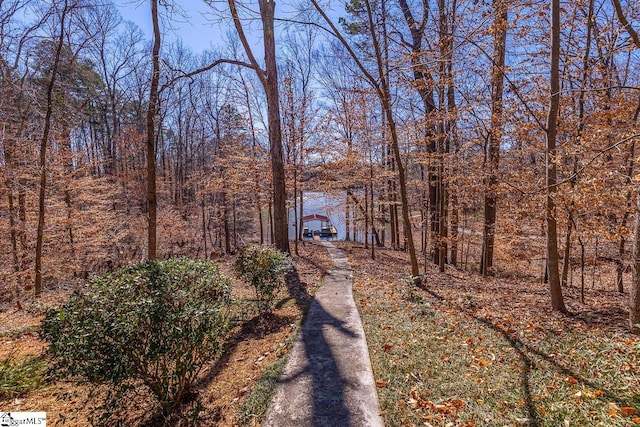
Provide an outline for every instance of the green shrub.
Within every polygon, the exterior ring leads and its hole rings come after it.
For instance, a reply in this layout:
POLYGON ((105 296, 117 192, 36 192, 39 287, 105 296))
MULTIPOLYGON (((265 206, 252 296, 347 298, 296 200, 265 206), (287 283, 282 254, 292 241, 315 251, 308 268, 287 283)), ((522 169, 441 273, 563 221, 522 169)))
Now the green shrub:
POLYGON ((279 288, 284 286, 284 280, 287 274, 291 269, 293 265, 291 258, 287 255, 270 246, 250 245, 246 245, 241 251, 234 265, 236 271, 242 279, 250 283, 255 289, 260 312, 268 312, 272 310, 276 294, 279 288))
POLYGON ((207 262, 182 259, 173 259, 164 261, 153 261, 132 265, 105 276, 93 279, 87 293, 76 293, 59 309, 49 311, 42 323, 41 337, 49 343, 48 353, 53 361, 52 371, 65 377, 76 377, 94 383, 107 384, 116 390, 123 390, 137 382, 143 383, 158 400, 166 413, 179 402, 185 392, 194 382, 205 363, 218 356, 229 324, 230 280, 219 273, 218 267, 207 262))
POLYGON ((12 399, 39 388, 44 382, 45 365, 41 356, 28 356, 17 359, 11 355, 0 362, 0 401, 12 399))

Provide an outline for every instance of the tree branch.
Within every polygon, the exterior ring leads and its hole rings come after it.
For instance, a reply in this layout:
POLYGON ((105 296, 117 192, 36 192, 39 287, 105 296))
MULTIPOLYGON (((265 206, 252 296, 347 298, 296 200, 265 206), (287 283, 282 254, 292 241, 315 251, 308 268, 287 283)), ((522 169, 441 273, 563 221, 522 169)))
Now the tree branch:
POLYGON ((228 0, 228 3, 232 17, 238 36, 247 56, 249 62, 263 84, 266 85, 266 74, 264 70, 260 67, 252 51, 240 20, 239 14, 237 9, 235 0, 228 0))
POLYGON ((248 63, 237 60, 223 58, 217 60, 212 63, 200 68, 187 73, 177 70, 183 73, 183 74, 173 78, 166 83, 161 86, 160 91, 161 92, 170 87, 175 83, 180 80, 184 78, 190 78, 202 73, 210 70, 221 64, 229 64, 257 70, 253 64, 248 63))
POLYGON ((380 98, 383 99, 383 94, 379 83, 367 69, 360 60, 358 56, 333 22, 319 5, 317 0, 310 0, 316 10, 321 16, 330 28, 332 33, 340 42, 347 51, 356 65, 364 75, 366 79, 376 91, 380 98))
POLYGON ((614 6, 616 11, 616 13, 620 22, 626 30, 632 39, 637 48, 640 49, 640 38, 636 32, 627 20, 622 9, 621 4, 619 0, 612 0, 614 6))

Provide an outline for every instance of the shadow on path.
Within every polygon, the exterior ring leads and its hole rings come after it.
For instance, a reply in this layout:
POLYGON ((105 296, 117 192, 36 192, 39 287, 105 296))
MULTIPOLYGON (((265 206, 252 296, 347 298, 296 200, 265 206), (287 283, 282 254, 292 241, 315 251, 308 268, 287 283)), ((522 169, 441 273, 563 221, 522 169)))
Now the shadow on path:
MULTIPOLYGON (((304 325, 301 332, 301 340, 306 358, 303 366, 296 364, 297 371, 287 373, 280 379, 279 384, 285 384, 297 381, 311 381, 311 395, 307 396, 311 401, 312 410, 308 414, 307 425, 320 426, 350 426, 350 412, 345 405, 345 395, 346 383, 334 354, 331 349, 330 342, 340 338, 334 333, 334 337, 328 336, 333 332, 352 338, 358 337, 355 333, 348 328, 345 323, 329 314, 318 301, 314 300, 311 304, 307 320, 304 325)), ((348 369, 344 365, 341 369, 348 369)))
POLYGON ((280 427, 299 426, 381 426, 376 393, 363 331, 359 316, 352 297, 351 270, 343 255, 336 260, 336 250, 332 246, 330 251, 336 267, 327 273, 320 288, 312 301, 300 282, 295 269, 290 275, 288 282, 289 293, 303 309, 309 307, 299 338, 292 350, 284 371, 278 383, 278 388, 263 425, 280 427))

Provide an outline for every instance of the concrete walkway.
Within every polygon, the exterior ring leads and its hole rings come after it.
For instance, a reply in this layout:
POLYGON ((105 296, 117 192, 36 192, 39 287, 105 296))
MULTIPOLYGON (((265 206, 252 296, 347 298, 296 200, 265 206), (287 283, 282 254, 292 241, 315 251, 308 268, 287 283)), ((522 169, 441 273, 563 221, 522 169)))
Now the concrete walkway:
POLYGON ((329 242, 323 242, 334 262, 335 268, 328 272, 311 305, 299 338, 291 352, 288 362, 279 381, 274 399, 269 408, 263 426, 281 427, 296 426, 363 426, 370 427, 384 426, 380 417, 376 390, 363 328, 352 295, 352 272, 345 254, 329 242))

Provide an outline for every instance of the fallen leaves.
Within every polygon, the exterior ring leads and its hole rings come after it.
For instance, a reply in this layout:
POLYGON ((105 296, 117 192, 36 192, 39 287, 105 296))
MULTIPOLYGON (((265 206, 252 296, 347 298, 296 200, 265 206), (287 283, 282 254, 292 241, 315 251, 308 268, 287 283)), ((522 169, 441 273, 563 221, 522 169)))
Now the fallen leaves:
MULTIPOLYGON (((532 420, 528 411, 534 411, 541 425, 611 425, 629 425, 640 420, 640 410, 633 399, 639 386, 640 356, 634 348, 639 342, 624 331, 614 330, 618 322, 587 324, 581 319, 554 315, 548 308, 547 294, 527 280, 480 279, 459 271, 443 274, 427 273, 428 292, 412 288, 410 294, 398 278, 397 262, 371 261, 367 252, 354 249, 353 265, 368 265, 367 274, 355 279, 368 284, 355 297, 368 300, 361 314, 372 353, 372 363, 384 379, 397 379, 392 386, 378 387, 381 405, 392 425, 462 426, 470 420, 480 425, 505 425, 530 424, 532 420), (529 386, 530 396, 523 394, 525 386, 529 386), (615 408, 609 408, 608 402, 617 402, 615 408), (396 312, 396 303, 402 308, 396 312)), ((590 295, 598 306, 615 307, 622 299, 608 292, 590 295)), ((399 255, 395 252, 380 250, 380 258, 399 255)), ((601 317, 609 321, 609 311, 603 311, 601 317)))
POLYGON ((640 417, 634 416, 636 412, 635 408, 628 406, 624 406, 620 407, 616 404, 612 402, 608 402, 608 415, 611 417, 616 417, 621 415, 627 417, 633 417, 632 420, 635 423, 640 423, 640 417))

